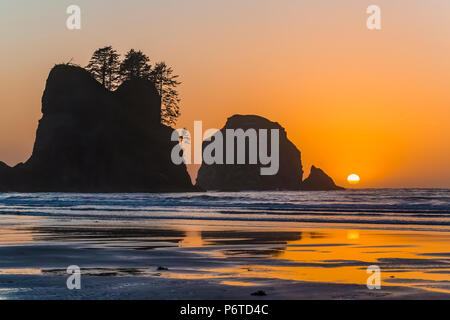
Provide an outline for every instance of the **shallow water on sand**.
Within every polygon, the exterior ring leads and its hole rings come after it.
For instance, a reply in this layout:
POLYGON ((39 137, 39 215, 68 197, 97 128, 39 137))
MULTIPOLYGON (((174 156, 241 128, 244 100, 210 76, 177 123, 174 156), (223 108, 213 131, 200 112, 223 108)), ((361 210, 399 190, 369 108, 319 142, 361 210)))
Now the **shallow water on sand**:
POLYGON ((160 298, 167 299, 178 298, 250 298, 250 292, 265 290, 269 298, 362 298, 429 297, 450 298, 450 191, 441 189, 384 190, 356 190, 333 192, 276 192, 165 194, 0 194, 0 298, 50 299, 55 298, 160 298), (77 292, 66 289, 66 267, 77 264, 82 269, 83 289, 77 292), (381 269, 381 290, 370 290, 366 287, 367 269, 372 264, 381 269))

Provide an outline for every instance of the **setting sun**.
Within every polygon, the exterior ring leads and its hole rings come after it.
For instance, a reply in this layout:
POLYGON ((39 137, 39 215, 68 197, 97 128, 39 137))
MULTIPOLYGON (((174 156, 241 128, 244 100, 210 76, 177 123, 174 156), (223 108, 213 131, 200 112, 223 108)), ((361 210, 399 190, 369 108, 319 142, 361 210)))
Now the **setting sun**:
POLYGON ((349 175, 347 179, 350 184, 358 184, 360 180, 359 176, 355 174, 350 174, 352 175, 349 175))

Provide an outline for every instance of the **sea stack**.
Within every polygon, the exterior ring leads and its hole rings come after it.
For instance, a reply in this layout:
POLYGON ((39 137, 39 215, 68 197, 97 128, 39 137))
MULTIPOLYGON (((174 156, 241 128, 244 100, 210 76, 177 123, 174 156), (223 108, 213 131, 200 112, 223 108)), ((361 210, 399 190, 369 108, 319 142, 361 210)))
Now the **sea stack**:
POLYGON ((50 72, 42 99, 42 117, 39 122, 33 151, 29 160, 12 168, 0 163, 0 189, 5 191, 38 192, 149 192, 190 191, 195 190, 184 165, 177 166, 172 163, 170 154, 175 142, 171 141, 172 129, 161 124, 161 101, 154 84, 146 80, 125 81, 115 92, 108 91, 83 68, 70 65, 57 65, 50 72))
POLYGON ((306 180, 302 182, 302 190, 311 191, 321 191, 340 190, 344 190, 344 188, 338 186, 334 183, 333 179, 328 176, 324 171, 312 165, 311 169, 310 174, 306 180))
MULTIPOLYGON (((226 129, 241 129, 245 131, 249 129, 254 129, 258 132, 261 128, 269 131, 273 129, 279 129, 279 171, 274 175, 261 175, 260 169, 265 166, 259 162, 256 164, 248 164, 248 154, 249 148, 247 142, 245 147, 246 153, 246 164, 214 164, 208 165, 203 163, 199 170, 196 185, 201 188, 207 190, 237 191, 250 190, 298 190, 301 186, 303 171, 300 152, 292 142, 287 138, 287 134, 284 128, 279 124, 262 117, 254 115, 234 115, 228 119, 224 127, 220 130, 224 140, 223 144, 224 148, 223 153, 225 160, 226 156, 226 129)), ((205 141, 203 144, 203 151, 212 141, 205 141)))

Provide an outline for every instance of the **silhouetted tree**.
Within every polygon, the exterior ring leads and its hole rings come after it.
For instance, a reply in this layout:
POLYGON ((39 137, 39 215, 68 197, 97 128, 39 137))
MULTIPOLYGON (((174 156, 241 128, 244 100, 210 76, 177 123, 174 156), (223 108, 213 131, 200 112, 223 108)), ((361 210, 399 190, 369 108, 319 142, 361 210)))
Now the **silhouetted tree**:
POLYGON ((120 73, 123 81, 127 80, 138 79, 148 79, 151 69, 150 60, 147 55, 140 51, 136 51, 132 48, 126 55, 120 66, 120 73))
POLYGON ((119 59, 119 55, 111 46, 107 46, 96 50, 91 58, 89 63, 86 68, 93 76, 96 80, 100 82, 104 87, 110 90, 115 89, 118 85, 118 81, 120 80, 119 71, 120 64, 119 59))
POLYGON ((161 115, 162 123, 166 125, 170 126, 175 124, 177 119, 180 115, 180 111, 179 103, 180 105, 180 100, 178 92, 176 88, 181 83, 177 81, 178 75, 173 74, 173 69, 165 64, 165 62, 158 62, 151 71, 149 78, 155 85, 160 95, 162 104, 161 108, 161 115))
POLYGON ((127 53, 121 63, 119 60, 120 55, 110 46, 96 50, 86 68, 104 87, 110 90, 117 88, 121 81, 137 79, 146 79, 152 81, 155 85, 161 98, 161 122, 166 125, 171 126, 175 124, 177 119, 180 115, 180 100, 177 88, 181 83, 177 80, 179 76, 174 73, 172 68, 167 66, 165 62, 159 62, 152 68, 149 57, 142 52, 131 49, 127 53))

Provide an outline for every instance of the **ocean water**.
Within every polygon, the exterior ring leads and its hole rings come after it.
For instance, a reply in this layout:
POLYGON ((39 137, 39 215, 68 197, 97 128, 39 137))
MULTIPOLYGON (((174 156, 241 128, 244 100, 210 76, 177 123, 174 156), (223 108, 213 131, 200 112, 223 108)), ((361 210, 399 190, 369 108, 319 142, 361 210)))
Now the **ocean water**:
POLYGON ((77 219, 103 221, 132 221, 157 219, 166 220, 242 221, 269 222, 312 223, 374 225, 386 225, 410 228, 428 228, 450 230, 450 189, 367 189, 324 192, 239 192, 180 193, 160 194, 86 194, 64 193, 0 193, 0 215, 24 217, 28 216, 64 219, 77 219))

